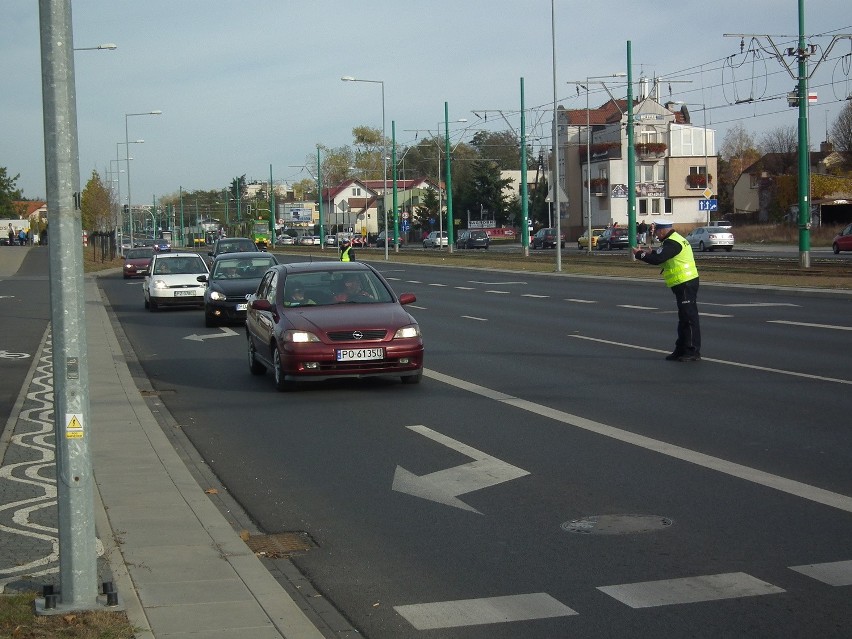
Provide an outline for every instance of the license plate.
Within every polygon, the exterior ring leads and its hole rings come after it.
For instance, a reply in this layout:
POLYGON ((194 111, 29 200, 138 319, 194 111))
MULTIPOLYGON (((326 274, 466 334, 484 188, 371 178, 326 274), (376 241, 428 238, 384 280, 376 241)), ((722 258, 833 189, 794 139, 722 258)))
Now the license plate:
POLYGON ((183 296, 194 296, 196 291, 192 290, 178 290, 174 291, 174 297, 183 296))
POLYGON ((236 305, 236 310, 239 311, 246 311, 247 309, 247 303, 241 303, 236 305))
POLYGON ((383 359, 384 357, 384 348, 363 348, 361 349, 343 349, 337 351, 337 361, 357 361, 383 359))

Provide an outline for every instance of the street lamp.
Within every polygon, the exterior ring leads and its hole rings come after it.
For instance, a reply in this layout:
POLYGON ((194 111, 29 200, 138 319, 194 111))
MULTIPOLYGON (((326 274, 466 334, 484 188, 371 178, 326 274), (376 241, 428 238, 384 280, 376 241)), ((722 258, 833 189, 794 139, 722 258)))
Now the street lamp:
POLYGON ((590 107, 589 103, 590 83, 593 80, 601 80, 600 84, 606 88, 603 80, 615 77, 626 77, 625 71, 604 76, 587 76, 585 84, 578 82, 572 83, 583 87, 586 91, 586 112, 587 116, 586 129, 586 158, 587 214, 587 239, 588 243, 587 248, 588 253, 592 254, 592 230, 591 207, 591 175, 590 152, 591 140, 590 117, 590 107))
MULTIPOLYGON (((382 93, 382 135, 383 157, 383 204, 387 189, 387 143, 385 133, 385 103, 384 80, 376 80, 358 79, 351 76, 343 76, 340 80, 350 82, 363 82, 380 84, 382 93)), ((385 239, 384 243, 385 253, 385 260, 388 260, 388 228, 387 211, 384 209, 384 227, 385 239)), ((398 252, 399 248, 398 238, 396 238, 395 251, 398 252)))
POLYGON ((128 120, 129 117, 137 116, 158 115, 162 114, 162 110, 153 110, 148 112, 132 113, 125 113, 125 137, 126 153, 127 167, 128 205, 128 210, 131 222, 130 227, 130 244, 133 245, 133 219, 132 210, 131 187, 129 156, 129 149, 128 120))
MULTIPOLYGON (((129 144, 143 144, 144 140, 142 139, 126 142, 116 142, 116 162, 120 163, 119 154, 119 146, 124 145, 129 149, 129 144)), ((130 247, 133 248, 132 235, 132 215, 128 204, 128 212, 130 231, 130 247)), ((119 185, 118 193, 120 209, 121 211, 121 205, 120 182, 119 185)), ((129 163, 130 157, 129 158, 129 151, 125 160, 129 163)), ((126 169, 125 173, 127 173, 126 169)))

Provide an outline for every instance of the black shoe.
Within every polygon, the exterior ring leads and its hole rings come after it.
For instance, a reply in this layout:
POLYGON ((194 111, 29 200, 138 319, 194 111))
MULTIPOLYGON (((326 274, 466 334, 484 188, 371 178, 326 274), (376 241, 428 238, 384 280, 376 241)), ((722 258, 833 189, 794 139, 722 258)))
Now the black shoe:
POLYGON ((675 351, 665 357, 665 360, 670 361, 676 361, 680 359, 683 355, 684 354, 678 351, 675 351))
POLYGON ((699 361, 702 359, 699 353, 694 353, 692 354, 685 354, 680 356, 676 358, 676 361, 682 362, 699 361))

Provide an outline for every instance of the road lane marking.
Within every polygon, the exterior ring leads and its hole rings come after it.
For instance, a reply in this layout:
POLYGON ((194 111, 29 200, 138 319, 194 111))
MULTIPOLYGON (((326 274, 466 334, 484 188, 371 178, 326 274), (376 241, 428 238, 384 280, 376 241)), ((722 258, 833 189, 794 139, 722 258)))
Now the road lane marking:
MULTIPOLYGON (((617 428, 522 399, 426 368, 422 373, 427 377, 451 385, 463 390, 572 426, 721 473, 843 511, 852 513, 852 497, 847 496, 709 455, 617 428)), ((637 347, 661 353, 656 349, 637 347)))
POLYGON ((599 302, 596 300, 577 299, 575 298, 566 298, 565 301, 567 301, 576 303, 591 304, 595 304, 599 302))
POLYGON ((566 606, 545 592, 518 595, 394 606, 394 610, 418 630, 439 629, 550 618, 577 615, 576 611, 566 606))
POLYGON ((616 305, 619 307, 628 309, 645 310, 657 310, 657 308, 656 307, 652 307, 633 305, 616 305))
POLYGON ((458 496, 519 478, 531 474, 526 471, 422 425, 412 425, 407 428, 470 458, 475 461, 419 476, 398 465, 395 470, 392 486, 392 490, 481 514, 481 512, 460 500, 458 496))
POLYGON ((734 315, 728 314, 709 313, 705 312, 699 312, 699 315, 703 317, 729 318, 734 317, 734 315))
POLYGON ((183 339, 194 341, 204 341, 210 339, 235 336, 239 334, 228 327, 220 327, 220 333, 206 334, 202 335, 198 334, 194 334, 184 337, 183 339))
POLYGON ((826 563, 795 566, 789 568, 831 586, 847 586, 852 585, 852 561, 839 561, 826 563))
POLYGON ((429 283, 428 286, 439 287, 447 287, 448 285, 440 283, 429 283))
POLYGON ((493 281, 489 282, 485 281, 477 281, 473 280, 469 283, 488 285, 517 285, 515 284, 522 285, 527 285, 527 282, 523 281, 493 281))
POLYGON ((744 572, 722 574, 663 580, 599 587, 597 589, 634 609, 669 605, 695 603, 745 597, 785 593, 783 589, 753 577, 744 572))
POLYGON ((701 302, 701 305, 718 306, 734 308, 748 308, 755 307, 753 308, 770 307, 800 307, 800 305, 792 303, 771 303, 767 302, 763 303, 719 303, 701 302))
POLYGON ((476 289, 472 287, 461 286, 457 286, 453 288, 455 288, 459 290, 465 290, 467 291, 472 290, 476 290, 476 289))
POLYGON ((522 294, 521 297, 526 297, 538 299, 546 299, 550 297, 549 295, 528 294, 522 294))
POLYGON ((484 292, 488 293, 499 294, 510 294, 510 291, 492 290, 487 290, 484 292))
POLYGON ((469 319, 479 321, 489 321, 485 318, 477 317, 473 316, 465 315, 460 316, 465 319, 469 319))
POLYGON ((783 324, 788 325, 815 328, 822 328, 836 330, 852 331, 852 326, 845 326, 822 324, 799 322, 780 320, 768 320, 767 323, 783 324))
MULTIPOLYGON (((791 376, 798 377, 820 381, 824 381, 848 385, 852 385, 852 380, 847 380, 803 373, 743 363, 705 357, 702 355, 702 361, 717 363, 732 366, 791 376)), ((636 345, 578 335, 567 335, 570 337, 622 347, 659 353, 668 353, 668 351, 636 345)))

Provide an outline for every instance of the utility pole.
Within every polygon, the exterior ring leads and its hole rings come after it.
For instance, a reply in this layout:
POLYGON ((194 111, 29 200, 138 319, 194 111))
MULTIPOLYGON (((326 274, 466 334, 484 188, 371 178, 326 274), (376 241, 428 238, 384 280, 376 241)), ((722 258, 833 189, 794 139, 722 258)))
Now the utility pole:
MULTIPOLYGON (((810 207, 811 203, 810 190, 810 163, 808 133, 808 113, 809 99, 808 82, 822 62, 826 60, 837 41, 843 39, 852 39, 850 34, 833 35, 831 41, 809 71, 808 66, 809 60, 817 51, 817 45, 806 45, 804 18, 804 0, 798 0, 798 48, 788 47, 783 54, 773 40, 773 36, 766 34, 724 34, 725 37, 756 38, 765 38, 771 47, 771 51, 797 84, 795 95, 790 99, 789 104, 798 107, 798 217, 800 266, 804 268, 810 268, 810 232, 811 222, 810 207), (789 63, 785 60, 785 56, 791 59, 789 63), (796 71, 792 71, 795 63, 796 71)), ((774 36, 787 38, 791 36, 774 36)))
POLYGON ((39 0, 46 181, 50 235, 49 258, 53 380, 54 386, 53 415, 56 446, 56 469, 59 553, 60 597, 45 592, 45 598, 36 600, 36 610, 41 614, 51 614, 98 607, 95 541, 93 480, 89 443, 91 433, 87 342, 86 337, 80 193, 74 191, 80 185, 71 9, 71 0, 39 0))

